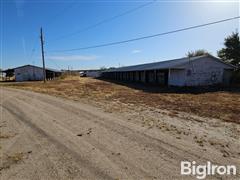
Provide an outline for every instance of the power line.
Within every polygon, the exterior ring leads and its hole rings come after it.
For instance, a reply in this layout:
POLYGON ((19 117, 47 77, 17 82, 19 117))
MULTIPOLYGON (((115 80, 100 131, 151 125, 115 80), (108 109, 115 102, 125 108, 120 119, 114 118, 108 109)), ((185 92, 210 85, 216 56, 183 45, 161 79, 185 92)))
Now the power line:
POLYGON ((58 69, 62 69, 62 67, 58 64, 57 64, 55 60, 47 58, 49 57, 47 56, 46 55, 46 60, 50 60, 47 62, 50 62, 55 65, 58 69))
POLYGON ((58 64, 57 63, 54 59, 51 59, 48 57, 49 55, 47 51, 45 51, 46 61, 49 62, 50 62, 56 66, 56 68, 62 69, 62 67, 58 64))
POLYGON ((36 50, 36 46, 38 41, 37 42, 38 38, 39 37, 37 37, 34 42, 33 47, 32 49, 29 57, 28 59, 29 63, 32 58, 36 50))
MULTIPOLYGON (((70 9, 76 4, 77 0, 74 0, 70 5, 66 7, 61 11, 56 14, 55 15, 53 19, 47 23, 48 25, 53 23, 57 18, 58 16, 63 14, 70 9)), ((29 60, 29 63, 32 58, 36 50, 36 46, 38 41, 37 42, 38 38, 38 36, 34 42, 33 47, 34 48, 32 48, 30 53, 28 54, 30 54, 28 58, 28 62, 29 60)))
POLYGON ((51 19, 47 24, 47 25, 52 24, 54 23, 52 22, 55 22, 58 17, 62 15, 68 11, 72 8, 74 7, 74 6, 77 2, 77 0, 75 0, 71 2, 70 5, 69 5, 62 9, 64 10, 60 11, 53 16, 55 17, 51 19))
POLYGON ((236 16, 238 17, 234 17, 217 21, 212 22, 204 24, 192 26, 185 28, 175 30, 161 33, 156 34, 147 36, 140 37, 126 40, 114 42, 102 44, 90 46, 83 47, 70 49, 63 50, 59 50, 51 51, 52 52, 66 52, 71 51, 84 50, 97 48, 122 44, 131 42, 145 39, 152 38, 169 34, 175 33, 192 29, 194 29, 202 27, 207 26, 224 22, 233 20, 238 19, 240 18, 240 16, 236 16))
POLYGON ((72 33, 67 34, 55 39, 55 40, 52 41, 57 41, 63 39, 73 36, 82 32, 84 32, 101 25, 114 20, 118 18, 134 12, 145 7, 150 5, 156 2, 158 0, 154 0, 152 1, 151 1, 136 7, 128 10, 119 14, 116 15, 102 20, 94 24, 90 25, 86 27, 76 31, 72 33))

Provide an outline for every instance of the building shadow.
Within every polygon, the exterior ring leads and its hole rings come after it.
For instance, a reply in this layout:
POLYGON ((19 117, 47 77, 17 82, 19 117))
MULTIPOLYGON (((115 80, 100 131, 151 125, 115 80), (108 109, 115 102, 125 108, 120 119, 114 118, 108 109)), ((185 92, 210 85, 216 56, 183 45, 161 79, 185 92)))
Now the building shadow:
POLYGON ((208 86, 188 87, 180 87, 159 85, 155 84, 145 83, 136 82, 122 81, 113 80, 102 78, 96 78, 103 81, 104 81, 113 83, 124 86, 134 89, 149 93, 170 93, 177 94, 175 93, 182 94, 187 94, 185 93, 194 94, 202 94, 212 92, 228 92, 240 94, 240 85, 236 85, 222 86, 223 85, 208 86))

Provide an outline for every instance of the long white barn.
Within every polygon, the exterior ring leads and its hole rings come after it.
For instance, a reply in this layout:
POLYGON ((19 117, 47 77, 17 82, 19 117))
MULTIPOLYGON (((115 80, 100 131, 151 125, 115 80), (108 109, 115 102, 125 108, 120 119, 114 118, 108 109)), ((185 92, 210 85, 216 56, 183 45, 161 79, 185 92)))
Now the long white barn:
POLYGON ((189 57, 171 60, 152 63, 130 66, 123 67, 109 70, 102 73, 102 77, 106 78, 123 81, 128 81, 148 83, 163 85, 178 86, 203 86, 219 84, 229 84, 231 77, 232 72, 235 67, 231 65, 224 62, 220 59, 210 55, 206 55, 202 56, 193 57, 189 58, 189 57))

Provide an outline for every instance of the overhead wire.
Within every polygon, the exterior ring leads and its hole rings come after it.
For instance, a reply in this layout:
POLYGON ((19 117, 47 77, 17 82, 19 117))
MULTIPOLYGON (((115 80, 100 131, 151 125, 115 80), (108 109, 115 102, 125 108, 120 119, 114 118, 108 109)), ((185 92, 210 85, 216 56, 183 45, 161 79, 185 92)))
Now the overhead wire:
POLYGON ((54 39, 55 40, 51 41, 52 42, 67 38, 75 35, 89 30, 106 23, 114 20, 118 18, 134 12, 138 10, 148 6, 156 2, 158 0, 153 0, 144 4, 142 4, 138 6, 128 10, 116 15, 102 20, 91 25, 85 27, 76 31, 59 37, 54 39))
POLYGON ((55 22, 58 17, 63 15, 64 14, 72 8, 74 7, 74 6, 77 2, 77 0, 75 0, 71 2, 70 5, 69 5, 64 8, 62 8, 64 9, 60 11, 53 16, 55 17, 50 19, 52 20, 48 22, 47 25, 52 24, 55 22))
POLYGON ((51 59, 48 58, 48 54, 46 53, 49 53, 45 51, 46 59, 46 60, 50 60, 48 61, 50 62, 56 66, 57 68, 62 69, 62 68, 58 63, 57 64, 55 60, 51 59))
POLYGON ((31 50, 31 52, 28 59, 29 63, 31 59, 32 60, 34 54, 36 50, 36 46, 38 41, 37 42, 38 38, 39 37, 37 37, 34 42, 33 47, 31 50))
MULTIPOLYGON (((67 35, 67 36, 61 37, 62 38, 68 37, 68 36, 72 36, 81 32, 83 32, 91 29, 100 25, 108 22, 118 18, 120 17, 131 13, 149 5, 153 3, 158 0, 155 0, 151 1, 136 7, 132 9, 128 10, 124 12, 109 18, 107 18, 103 20, 91 25, 79 30, 78 31, 67 35)), ((73 0, 70 5, 66 7, 60 12, 55 15, 55 18, 49 22, 48 21, 48 25, 53 23, 57 18, 58 16, 62 15, 72 8, 77 2, 77 0, 73 0)), ((31 53, 29 59, 30 61, 32 58, 33 54, 34 54, 36 49, 35 46, 37 45, 34 45, 34 46, 31 51, 31 53)), ((56 65, 58 66, 57 63, 56 65)), ((59 40, 58 38, 57 40, 59 40)), ((37 43, 33 43, 35 44, 37 43)))
POLYGON ((203 27, 208 26, 225 22, 235 20, 240 18, 240 16, 237 16, 235 17, 224 19, 217 21, 212 22, 198 25, 188 27, 179 29, 166 32, 156 34, 145 36, 135 38, 119 41, 95 45, 82 47, 69 49, 58 50, 48 51, 51 52, 66 52, 75 51, 91 49, 99 48, 104 47, 127 43, 141 40, 146 39, 162 36, 166 35, 180 32, 189 30, 203 27))
MULTIPOLYGON (((47 25, 52 24, 55 20, 56 22, 56 20, 59 15, 63 15, 65 13, 73 7, 74 7, 74 6, 77 2, 77 0, 73 0, 75 1, 72 1, 70 5, 66 7, 61 11, 56 14, 55 15, 53 19, 50 19, 52 20, 48 22, 47 25)), ((36 50, 36 47, 38 38, 38 36, 34 42, 33 47, 31 50, 28 60, 29 62, 31 61, 34 54, 36 50)))

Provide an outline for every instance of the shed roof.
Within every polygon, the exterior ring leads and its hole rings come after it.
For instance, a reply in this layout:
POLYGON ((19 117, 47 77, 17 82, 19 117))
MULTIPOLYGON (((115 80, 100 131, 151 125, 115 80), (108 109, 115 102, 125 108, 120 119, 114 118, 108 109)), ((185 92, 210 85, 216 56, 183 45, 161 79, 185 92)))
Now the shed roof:
POLYGON ((182 69, 178 66, 180 66, 184 64, 190 62, 188 61, 192 61, 203 58, 204 57, 210 57, 215 59, 216 60, 220 61, 220 62, 225 64, 229 66, 229 68, 233 69, 235 67, 232 65, 228 64, 224 62, 220 59, 210 55, 202 55, 204 56, 199 56, 188 58, 190 57, 187 57, 176 59, 164 61, 150 63, 135 65, 131 66, 127 66, 114 69, 111 69, 103 72, 118 72, 135 71, 151 70, 162 69, 167 69, 171 68, 182 69))
MULTIPOLYGON (((27 66, 37 68, 43 69, 44 68, 33 65, 25 65, 17 67, 10 69, 8 69, 4 71, 3 72, 16 69, 27 67, 27 66)), ((45 68, 46 70, 54 72, 60 72, 62 71, 50 68, 45 68)))

